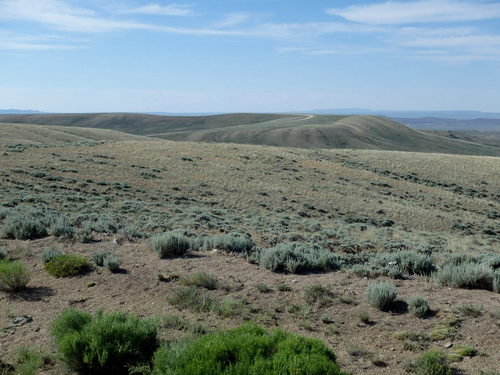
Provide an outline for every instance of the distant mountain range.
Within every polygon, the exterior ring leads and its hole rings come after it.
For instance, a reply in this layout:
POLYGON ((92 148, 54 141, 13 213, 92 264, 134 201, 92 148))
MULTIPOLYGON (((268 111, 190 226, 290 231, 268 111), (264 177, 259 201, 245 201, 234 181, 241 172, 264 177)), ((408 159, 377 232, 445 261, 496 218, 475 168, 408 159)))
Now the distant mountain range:
POLYGON ((0 114, 38 114, 45 113, 40 111, 35 110, 13 109, 0 109, 0 114))
POLYGON ((479 119, 500 119, 500 113, 496 113, 476 111, 464 111, 460 110, 456 111, 400 111, 380 110, 376 110, 353 108, 346 109, 320 109, 302 112, 297 113, 326 114, 353 115, 367 115, 384 116, 392 118, 422 118, 427 117, 464 120, 479 119))

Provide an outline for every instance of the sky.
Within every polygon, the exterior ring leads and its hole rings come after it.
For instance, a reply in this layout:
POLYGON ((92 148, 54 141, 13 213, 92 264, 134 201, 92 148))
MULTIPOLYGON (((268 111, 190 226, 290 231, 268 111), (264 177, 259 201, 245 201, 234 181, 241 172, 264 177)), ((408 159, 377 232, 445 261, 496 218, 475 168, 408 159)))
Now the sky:
POLYGON ((364 1, 342 0, 150 0, 0 0, 0 108, 34 109, 49 112, 294 112, 331 108, 364 108, 378 110, 473 110, 500 112, 500 1, 474 0, 368 0, 364 1))

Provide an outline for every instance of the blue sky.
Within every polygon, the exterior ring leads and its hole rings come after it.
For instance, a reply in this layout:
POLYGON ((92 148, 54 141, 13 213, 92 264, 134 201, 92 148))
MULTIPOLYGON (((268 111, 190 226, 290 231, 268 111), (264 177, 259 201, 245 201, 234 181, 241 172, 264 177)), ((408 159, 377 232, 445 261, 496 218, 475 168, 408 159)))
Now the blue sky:
POLYGON ((476 110, 500 112, 500 1, 464 0, 373 1, 281 0, 201 0, 177 1, 155 0, 0 0, 0 108, 26 108, 58 112, 134 111, 195 112, 275 112, 308 110, 324 108, 362 108, 396 110, 476 110))

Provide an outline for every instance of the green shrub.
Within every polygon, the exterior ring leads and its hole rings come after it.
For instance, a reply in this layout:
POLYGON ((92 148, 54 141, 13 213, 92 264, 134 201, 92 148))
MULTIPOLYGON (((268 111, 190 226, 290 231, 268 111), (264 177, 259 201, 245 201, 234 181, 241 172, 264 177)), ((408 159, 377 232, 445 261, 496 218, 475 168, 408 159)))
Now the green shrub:
POLYGON ((64 361, 73 369, 82 374, 128 374, 128 368, 149 361, 159 344, 157 334, 157 325, 155 321, 142 319, 134 315, 130 315, 120 312, 106 314, 99 312, 93 317, 85 312, 71 309, 65 311, 55 319, 52 325, 52 334, 55 339, 56 345, 64 361))
POLYGON ((76 276, 87 272, 91 269, 90 264, 85 257, 69 254, 62 254, 45 264, 45 268, 48 273, 53 276, 58 277, 67 277, 76 276))
POLYGON ((154 235, 150 238, 149 242, 151 249, 157 253, 160 258, 164 258, 184 255, 190 247, 190 242, 189 238, 177 232, 167 232, 154 235))
POLYGON ((25 288, 30 279, 30 276, 27 268, 22 262, 18 261, 14 261, 0 260, 0 289, 12 293, 17 292, 25 288))
POLYGON ((206 250, 217 249, 229 252, 244 254, 248 253, 252 250, 255 245, 253 241, 248 237, 244 235, 237 233, 231 233, 227 234, 220 234, 211 236, 204 239, 203 248, 206 250))
POLYGON ((187 286, 193 286, 200 287, 211 290, 215 290, 218 286, 218 282, 216 278, 209 274, 204 272, 199 272, 191 275, 185 276, 180 279, 181 283, 187 286))
POLYGON ((264 294, 273 292, 272 291, 272 290, 267 284, 263 283, 258 283, 255 287, 260 293, 264 293, 264 294))
POLYGON ((436 279, 440 284, 458 288, 480 289, 493 290, 493 287, 495 275, 493 270, 486 265, 470 262, 468 263, 464 262, 459 264, 445 264, 439 271, 434 274, 436 279))
POLYGON ((339 265, 336 256, 332 253, 316 245, 293 242, 281 244, 263 251, 260 254, 259 264, 274 272, 284 272, 295 273, 317 271, 324 271, 338 269, 339 265))
POLYGON ((410 297, 407 301, 408 306, 408 310, 414 315, 420 318, 421 318, 425 316, 430 312, 430 308, 427 301, 423 297, 419 296, 412 296, 414 297, 410 297))
POLYGON ((366 298, 370 305, 379 309, 384 310, 388 308, 395 300, 397 296, 396 291, 395 284, 388 282, 380 282, 376 283, 373 283, 368 286, 366 293, 366 298))
POLYGON ((53 248, 47 247, 48 248, 44 248, 41 254, 41 259, 44 264, 45 264, 58 257, 63 254, 63 252, 59 250, 53 248))
POLYGON ((17 239, 24 240, 35 239, 43 237, 47 235, 47 231, 46 226, 41 220, 35 217, 28 214, 18 214, 16 215, 10 215, 6 218, 4 227, 1 234, 3 238, 12 239, 17 239))
POLYGON ((441 352, 437 350, 430 350, 423 353, 417 358, 415 362, 414 369, 416 375, 452 375, 453 373, 449 365, 446 355, 441 352))
POLYGON ((332 375, 341 374, 333 353, 320 341, 276 330, 270 333, 254 324, 248 323, 232 331, 212 333, 186 343, 160 347, 153 357, 153 374, 158 375, 170 374, 175 375, 207 375, 256 374, 277 375, 285 374, 308 375, 332 375))

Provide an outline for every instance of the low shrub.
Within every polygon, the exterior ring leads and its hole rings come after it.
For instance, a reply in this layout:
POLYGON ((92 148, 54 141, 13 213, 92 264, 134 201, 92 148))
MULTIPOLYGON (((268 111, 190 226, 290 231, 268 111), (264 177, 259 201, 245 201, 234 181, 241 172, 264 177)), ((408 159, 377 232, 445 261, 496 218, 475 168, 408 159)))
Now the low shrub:
POLYGON ((74 237, 75 233, 75 231, 73 227, 64 217, 60 217, 52 224, 49 230, 49 233, 54 236, 60 238, 66 239, 70 239, 74 237))
POLYGON ((63 254, 63 252, 59 250, 49 247, 45 248, 44 248, 41 254, 41 259, 43 263, 44 264, 45 264, 58 257, 63 254))
POLYGON ((452 375, 453 372, 449 365, 446 355, 438 350, 430 350, 423 353, 416 359, 413 369, 416 375, 452 375))
POLYGON ((65 311, 56 318, 52 325, 52 333, 57 347, 64 361, 74 370, 81 374, 128 374, 129 367, 148 362, 159 345, 157 334, 157 325, 155 321, 142 319, 134 315, 130 315, 120 312, 106 314, 99 312, 94 316, 78 310, 71 309, 65 311))
POLYGON ((306 288, 304 294, 305 299, 308 304, 318 303, 321 305, 325 305, 330 301, 333 294, 328 287, 325 287, 319 284, 315 284, 306 288))
POLYGON ((446 264, 437 272, 434 275, 437 280, 440 284, 458 288, 480 289, 493 290, 494 286, 495 273, 492 268, 485 265, 471 262, 465 262, 457 264, 446 264))
POLYGON ((8 259, 8 252, 6 248, 0 247, 0 261, 3 260, 8 259))
POLYGON ((395 300, 397 296, 395 284, 388 282, 379 282, 377 283, 373 283, 368 286, 366 293, 366 298, 370 305, 379 309, 384 310, 388 308, 395 300))
POLYGON ((117 255, 116 255, 112 253, 105 257, 105 258, 103 262, 103 266, 109 270, 110 272, 115 273, 119 271, 121 262, 117 255))
POLYGON ((25 288, 30 279, 30 276, 27 268, 22 262, 18 261, 14 261, 0 260, 0 289, 10 293, 14 293, 19 291, 25 288))
POLYGON ((203 288, 211 290, 214 290, 218 288, 218 279, 213 276, 207 273, 203 272, 200 272, 185 276, 180 279, 181 283, 187 286, 194 286, 203 288))
POLYGON ((271 293, 272 291, 272 290, 267 284, 263 283, 258 283, 255 287, 259 292, 264 294, 271 293))
POLYGON ((47 235, 47 229, 45 224, 39 219, 28 214, 7 215, 3 229, 1 234, 2 238, 12 239, 29 240, 43 237, 47 235))
POLYGON ((154 235, 150 238, 149 242, 151 249, 157 253, 160 258, 164 258, 185 255, 191 245, 190 239, 182 234, 172 231, 154 235))
POLYGON ((111 253, 107 250, 102 250, 100 251, 96 251, 92 252, 90 259, 91 257, 91 259, 97 266, 102 267, 104 266, 104 261, 110 254, 111 253))
POLYGON ((89 262, 85 257, 69 254, 61 254, 61 255, 51 260, 45 264, 45 268, 48 273, 53 276, 58 277, 68 277, 80 275, 85 273, 89 271, 91 267, 89 262))
POLYGON ((429 256, 411 251, 398 251, 393 253, 376 255, 370 260, 369 264, 374 268, 380 270, 380 273, 393 277, 398 277, 410 275, 428 275, 435 270, 435 267, 432 260, 429 256))
POLYGON ((204 375, 257 374, 280 375, 278 374, 331 375, 341 374, 334 355, 321 341, 292 334, 280 330, 276 330, 270 333, 254 324, 248 323, 232 331, 212 333, 186 343, 163 346, 155 352, 153 363, 153 374, 158 375, 170 374, 175 375, 204 375))
POLYGON ((281 244, 263 251, 260 254, 259 264, 274 272, 282 272, 297 273, 304 272, 325 271, 337 269, 340 267, 339 263, 335 255, 331 252, 315 245, 293 242, 281 244))
POLYGON ((411 297, 406 301, 408 306, 408 310, 414 315, 420 318, 424 317, 425 316, 430 312, 430 308, 427 301, 423 297, 419 296, 415 296, 411 297))
POLYGON ((255 245, 251 238, 248 237, 248 236, 237 233, 231 233, 227 234, 220 234, 211 236, 204 239, 203 245, 203 249, 206 250, 217 249, 225 251, 230 252, 241 254, 246 254, 250 252, 255 245))

